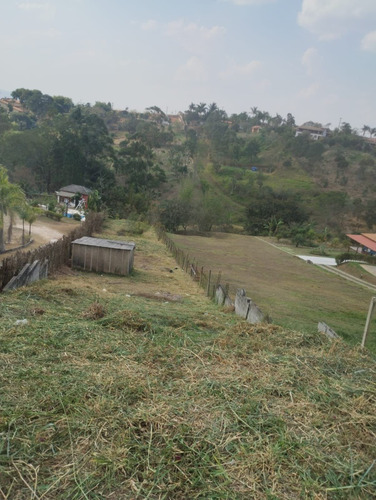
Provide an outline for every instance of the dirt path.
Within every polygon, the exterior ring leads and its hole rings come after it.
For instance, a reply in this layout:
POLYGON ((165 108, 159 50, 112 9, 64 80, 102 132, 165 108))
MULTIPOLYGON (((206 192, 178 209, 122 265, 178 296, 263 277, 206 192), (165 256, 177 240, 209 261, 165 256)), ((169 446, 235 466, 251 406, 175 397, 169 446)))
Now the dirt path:
MULTIPOLYGON (((63 236, 69 233, 80 223, 73 220, 64 218, 60 221, 55 221, 44 216, 40 216, 36 222, 32 225, 31 232, 31 238, 34 242, 26 247, 25 246, 25 251, 34 249, 41 245, 58 240, 63 236)), ((6 249, 16 248, 21 245, 22 235, 22 220, 17 219, 13 227, 13 235, 11 244, 6 245, 6 249)), ((0 255, 0 261, 10 256, 14 252, 8 252, 0 255)), ((29 229, 28 224, 25 224, 25 237, 28 238, 29 229)))
MULTIPOLYGON (((61 232, 60 227, 58 228, 51 227, 44 222, 46 221, 36 221, 32 227, 32 238, 35 239, 38 235, 38 239, 42 240, 44 243, 51 242, 55 241, 63 236, 65 232, 61 232)), ((14 227, 22 231, 22 224, 19 220, 14 227)))

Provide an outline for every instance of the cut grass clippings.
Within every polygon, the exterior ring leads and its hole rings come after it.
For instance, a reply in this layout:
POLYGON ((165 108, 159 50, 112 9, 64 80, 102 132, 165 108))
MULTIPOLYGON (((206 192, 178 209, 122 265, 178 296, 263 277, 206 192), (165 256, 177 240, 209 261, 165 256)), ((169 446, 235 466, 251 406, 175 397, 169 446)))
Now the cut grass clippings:
MULTIPOLYGON (((287 330, 277 325, 251 325, 235 317, 230 311, 216 307, 187 275, 178 270, 163 246, 157 242, 151 230, 136 239, 135 273, 129 277, 83 273, 67 274, 1 296, 0 357, 0 498, 9 499, 199 499, 302 499, 349 499, 372 498, 376 493, 375 438, 376 419, 375 360, 371 355, 340 341, 332 342, 320 334, 287 330), (153 301, 156 292, 181 296, 179 301, 153 301), (15 326, 17 319, 27 319, 27 324, 15 326)), ((103 235, 112 239, 122 222, 116 220, 103 235)))

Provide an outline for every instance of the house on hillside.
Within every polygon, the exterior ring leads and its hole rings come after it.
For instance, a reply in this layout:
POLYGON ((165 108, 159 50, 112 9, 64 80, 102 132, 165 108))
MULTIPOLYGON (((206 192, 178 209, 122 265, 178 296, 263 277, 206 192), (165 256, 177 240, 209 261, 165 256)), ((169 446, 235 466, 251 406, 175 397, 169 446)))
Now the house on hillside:
POLYGON ((81 199, 85 208, 87 207, 88 198, 92 190, 83 186, 77 185, 69 185, 61 188, 56 193, 57 198, 57 202, 67 205, 72 208, 76 208, 81 199), (77 194, 81 194, 81 198, 77 199, 77 194))
POLYGON ((11 98, 7 98, 3 97, 5 98, 0 98, 0 107, 8 112, 11 111, 15 112, 22 113, 26 112, 26 110, 19 101, 11 98))
POLYGON ((303 134, 307 134, 314 140, 318 140, 318 139, 326 137, 329 133, 329 129, 325 127, 319 127, 306 125, 302 125, 295 128, 295 137, 296 137, 303 134))
POLYGON ((360 234, 349 234, 345 235, 351 240, 356 243, 356 246, 351 248, 360 253, 365 253, 371 255, 376 255, 376 234, 370 233, 364 233, 360 234))

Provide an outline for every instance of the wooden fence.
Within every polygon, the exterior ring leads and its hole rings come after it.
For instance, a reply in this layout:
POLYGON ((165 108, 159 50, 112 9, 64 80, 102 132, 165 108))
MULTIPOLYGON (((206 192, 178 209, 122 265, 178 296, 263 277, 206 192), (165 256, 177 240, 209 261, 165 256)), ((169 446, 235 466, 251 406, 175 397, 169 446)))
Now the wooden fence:
POLYGON ((161 240, 167 247, 174 257, 179 266, 193 278, 205 290, 208 297, 215 298, 216 290, 220 283, 228 296, 229 288, 229 284, 221 284, 221 272, 214 274, 211 270, 207 270, 195 260, 190 258, 189 254, 180 249, 166 233, 163 227, 159 226, 156 226, 156 232, 159 240, 161 240))
POLYGON ((87 217, 85 222, 68 234, 55 242, 47 244, 27 252, 18 251, 11 256, 3 260, 0 264, 0 292, 9 281, 12 277, 18 274, 25 264, 34 262, 36 260, 44 261, 47 258, 49 265, 49 273, 51 273, 68 263, 71 253, 71 242, 84 236, 90 236, 101 229, 103 221, 103 215, 98 213, 90 213, 87 217))

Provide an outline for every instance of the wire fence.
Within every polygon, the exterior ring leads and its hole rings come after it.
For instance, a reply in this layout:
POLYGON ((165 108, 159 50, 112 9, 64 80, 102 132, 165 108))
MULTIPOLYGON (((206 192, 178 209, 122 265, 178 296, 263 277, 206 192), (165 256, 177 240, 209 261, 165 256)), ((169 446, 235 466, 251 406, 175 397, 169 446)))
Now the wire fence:
POLYGON ((86 236, 90 236, 95 232, 100 231, 103 221, 103 215, 99 213, 90 213, 86 218, 85 222, 65 236, 55 242, 51 242, 36 249, 26 252, 19 250, 9 257, 3 260, 0 264, 0 292, 4 287, 15 275, 17 275, 26 264, 30 264, 36 260, 43 261, 47 259, 48 263, 49 273, 52 273, 68 263, 71 255, 71 243, 76 239, 86 236))
POLYGON ((221 285, 227 297, 229 293, 229 284, 225 284, 221 283, 221 271, 214 273, 210 270, 204 269, 195 258, 191 258, 188 253, 179 248, 171 238, 167 234, 161 225, 156 226, 156 231, 158 239, 164 243, 173 256, 180 267, 191 276, 193 280, 197 281, 201 287, 205 290, 207 296, 213 299, 215 298, 217 287, 221 285))

